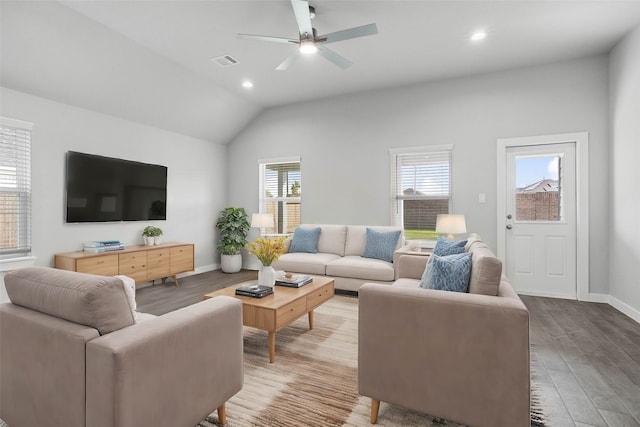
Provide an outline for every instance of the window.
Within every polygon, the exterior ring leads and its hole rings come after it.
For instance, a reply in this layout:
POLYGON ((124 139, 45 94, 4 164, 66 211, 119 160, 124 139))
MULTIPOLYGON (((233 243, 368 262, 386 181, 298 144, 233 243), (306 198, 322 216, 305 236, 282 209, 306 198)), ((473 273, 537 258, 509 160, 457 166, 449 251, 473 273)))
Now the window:
POLYGON ((260 213, 272 213, 274 220, 274 228, 267 228, 264 233, 281 234, 292 233, 301 222, 301 171, 299 158, 260 160, 260 213))
POLYGON ((31 250, 31 178, 30 174, 31 132, 33 124, 16 120, 0 117, 0 259, 15 258, 28 255, 31 250))
POLYGON ((449 214, 451 195, 451 161, 452 145, 445 146, 421 147, 390 150, 391 172, 392 224, 403 227, 407 239, 422 240, 428 240, 435 239, 438 235, 435 231, 437 214, 449 214))

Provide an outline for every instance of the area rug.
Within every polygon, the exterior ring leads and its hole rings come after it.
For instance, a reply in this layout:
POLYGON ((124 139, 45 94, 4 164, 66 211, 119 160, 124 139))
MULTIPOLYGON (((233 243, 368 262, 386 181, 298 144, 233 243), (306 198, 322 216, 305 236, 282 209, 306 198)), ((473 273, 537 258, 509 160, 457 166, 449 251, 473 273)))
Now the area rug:
MULTIPOLYGON (((276 357, 273 365, 268 362, 267 333, 251 328, 245 328, 244 334, 245 370, 244 385, 241 391, 229 400, 226 405, 228 427, 251 426, 272 426, 276 427, 295 426, 323 427, 338 426, 369 427, 370 399, 358 395, 357 382, 357 319, 358 299, 353 297, 338 295, 315 310, 314 329, 309 331, 307 316, 303 317, 276 334, 276 357)), ((381 402, 378 420, 378 426, 437 426, 458 427, 458 424, 381 402)), ((532 426, 544 426, 544 418, 533 386, 532 391, 532 426)), ((217 413, 213 413, 205 420, 200 423, 199 427, 212 427, 218 425, 217 413)))

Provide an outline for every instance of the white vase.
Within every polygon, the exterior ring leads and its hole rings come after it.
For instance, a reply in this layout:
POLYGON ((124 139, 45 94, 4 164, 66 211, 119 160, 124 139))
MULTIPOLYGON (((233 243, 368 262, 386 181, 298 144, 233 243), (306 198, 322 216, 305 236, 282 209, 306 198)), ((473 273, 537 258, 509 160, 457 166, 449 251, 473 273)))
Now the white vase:
POLYGON ((155 237, 154 238, 154 245, 160 245, 162 241, 162 240, 161 236, 157 236, 155 237))
POLYGON ((265 286, 272 287, 275 285, 276 273, 272 266, 263 266, 258 275, 258 284, 265 286))
POLYGON ((155 242, 155 237, 149 236, 143 236, 144 242, 146 246, 153 246, 155 242))

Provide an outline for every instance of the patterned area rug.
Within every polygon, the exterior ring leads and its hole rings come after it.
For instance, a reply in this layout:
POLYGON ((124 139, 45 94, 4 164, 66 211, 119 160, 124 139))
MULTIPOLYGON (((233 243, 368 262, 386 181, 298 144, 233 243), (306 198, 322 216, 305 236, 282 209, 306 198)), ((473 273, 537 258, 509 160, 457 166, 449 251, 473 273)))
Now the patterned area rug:
MULTIPOLYGON (((357 382, 357 298, 338 295, 315 310, 314 330, 309 331, 307 317, 303 317, 276 335, 276 359, 274 364, 268 364, 267 332, 245 327, 244 347, 245 351, 245 376, 243 389, 227 402, 226 409, 228 426, 306 426, 313 427, 346 426, 369 427, 370 399, 358 395, 357 382)), ((384 426, 437 426, 458 427, 458 424, 381 402, 377 425, 384 426)), ((532 396, 532 426, 544 426, 544 419, 533 385, 532 396)), ((217 425, 217 415, 213 412, 199 427, 213 427, 217 425)), ((536 364, 532 355, 532 368, 536 364)))

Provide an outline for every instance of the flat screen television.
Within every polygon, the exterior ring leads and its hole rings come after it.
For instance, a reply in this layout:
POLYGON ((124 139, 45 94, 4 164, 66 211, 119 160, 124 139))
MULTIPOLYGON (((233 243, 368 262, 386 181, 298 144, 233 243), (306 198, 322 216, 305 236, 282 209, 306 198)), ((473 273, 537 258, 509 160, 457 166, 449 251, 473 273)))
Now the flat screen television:
POLYGON ((167 167, 163 166, 70 151, 66 155, 66 223, 101 222, 157 220, 166 220, 167 167))

